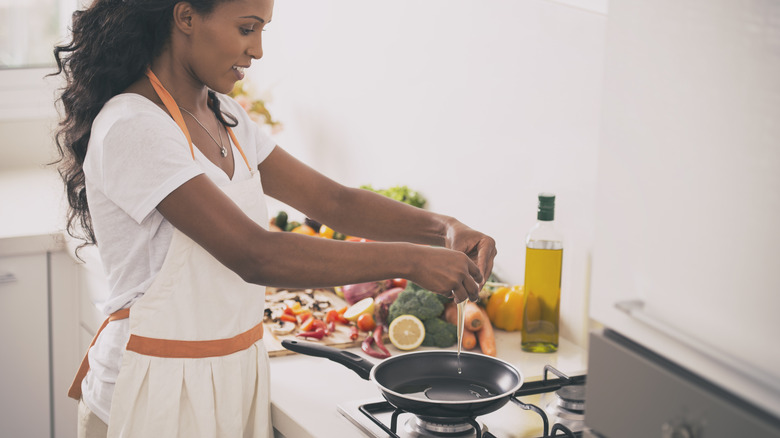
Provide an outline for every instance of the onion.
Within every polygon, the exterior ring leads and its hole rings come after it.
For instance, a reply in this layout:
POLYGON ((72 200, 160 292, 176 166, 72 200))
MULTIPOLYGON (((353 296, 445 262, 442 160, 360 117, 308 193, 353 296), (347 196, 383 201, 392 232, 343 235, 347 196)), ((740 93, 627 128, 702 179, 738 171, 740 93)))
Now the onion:
POLYGON ((374 318, 377 325, 386 325, 389 312, 389 308, 399 295, 405 289, 398 287, 380 293, 375 299, 374 306, 374 318))
POLYGON ((367 297, 375 297, 389 287, 391 283, 390 280, 382 280, 384 281, 371 282, 348 285, 342 287, 345 301, 350 305, 351 305, 367 297))

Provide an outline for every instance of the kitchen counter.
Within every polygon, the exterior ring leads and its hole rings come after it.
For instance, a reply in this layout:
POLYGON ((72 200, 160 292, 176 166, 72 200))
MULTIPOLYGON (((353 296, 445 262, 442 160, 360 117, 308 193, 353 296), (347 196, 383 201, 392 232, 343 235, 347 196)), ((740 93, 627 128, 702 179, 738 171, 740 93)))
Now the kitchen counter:
POLYGON ((65 201, 62 181, 54 168, 37 168, 33 169, 0 171, 0 202, 3 207, 0 216, 0 256, 35 252, 60 250, 66 248, 66 240, 64 236, 65 201))
MULTIPOLYGON (((271 358, 271 388, 272 412, 274 427, 281 436, 291 438, 322 437, 357 438, 366 436, 337 410, 338 405, 362 400, 381 399, 381 393, 373 382, 364 380, 348 368, 326 359, 296 354, 271 358)), ((587 367, 587 354, 586 350, 562 338, 558 352, 550 354, 533 354, 520 351, 520 333, 496 330, 496 340, 498 357, 516 366, 524 376, 525 381, 541 380, 544 365, 549 364, 570 375, 585 374, 587 367)), ((378 359, 367 356, 358 348, 347 349, 376 363, 378 359)), ((395 355, 404 354, 387 342, 388 349, 395 355)), ((428 351, 433 348, 421 348, 428 351)))

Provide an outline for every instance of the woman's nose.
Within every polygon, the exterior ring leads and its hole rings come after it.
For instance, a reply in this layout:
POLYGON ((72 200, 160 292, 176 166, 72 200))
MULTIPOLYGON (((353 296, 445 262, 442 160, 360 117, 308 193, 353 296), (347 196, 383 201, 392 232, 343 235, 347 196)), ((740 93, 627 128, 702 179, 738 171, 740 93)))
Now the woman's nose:
POLYGON ((262 58, 263 54, 262 42, 260 34, 258 37, 246 50, 247 55, 254 59, 258 59, 262 58))

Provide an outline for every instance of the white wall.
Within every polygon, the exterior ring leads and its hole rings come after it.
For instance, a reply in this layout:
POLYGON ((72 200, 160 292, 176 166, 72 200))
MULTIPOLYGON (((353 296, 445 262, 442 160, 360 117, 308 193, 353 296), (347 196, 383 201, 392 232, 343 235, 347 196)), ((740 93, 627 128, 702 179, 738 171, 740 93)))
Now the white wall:
MULTIPOLYGON (((584 345, 586 337, 589 259, 593 239, 597 148, 599 137, 601 84, 606 20, 606 0, 495 0, 487 1, 447 0, 368 2, 356 0, 276 1, 273 21, 265 34, 265 57, 248 72, 254 86, 272 97, 271 111, 286 126, 276 139, 288 151, 338 181, 353 186, 370 183, 379 188, 403 183, 424 193, 431 209, 457 217, 470 226, 492 235, 498 242, 497 273, 508 282, 522 283, 524 274, 524 235, 535 221, 537 193, 550 190, 558 195, 556 221, 567 239, 564 260, 562 318, 564 336, 584 345)), ((50 133, 56 122, 49 112, 23 98, 23 112, 14 111, 17 88, 0 89, 7 102, 0 119, 0 170, 37 165, 52 159, 50 133)), ((50 92, 51 88, 41 88, 35 96, 50 92)))
POLYGON ((537 0, 495 0, 488 2, 445 0, 376 2, 308 0, 276 3, 274 17, 263 36, 265 55, 248 73, 253 85, 272 98, 269 108, 285 127, 277 137, 279 144, 304 161, 338 181, 353 186, 370 183, 379 188, 403 183, 422 192, 429 200, 429 208, 450 215, 493 236, 499 245, 495 271, 505 280, 522 284, 524 273, 524 235, 535 221, 538 192, 549 191, 558 194, 556 224, 566 237, 563 276, 562 335, 579 343, 585 344, 589 261, 593 237, 596 168, 606 16, 557 3, 537 0))
POLYGON ((56 89, 61 86, 61 79, 45 76, 55 70, 49 68, 37 68, 35 69, 14 69, 0 70, 0 171, 28 167, 39 167, 46 163, 52 162, 57 156, 53 144, 53 133, 57 126, 56 111, 53 103, 56 89))

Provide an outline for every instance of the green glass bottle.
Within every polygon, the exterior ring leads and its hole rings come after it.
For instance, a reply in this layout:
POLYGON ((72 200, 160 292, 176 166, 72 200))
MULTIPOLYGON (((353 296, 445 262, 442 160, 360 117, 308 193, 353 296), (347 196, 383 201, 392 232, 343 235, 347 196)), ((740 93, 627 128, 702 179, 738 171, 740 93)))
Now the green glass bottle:
POLYGON ((563 240, 554 227, 555 194, 541 193, 538 197, 537 223, 529 232, 526 238, 526 259, 524 293, 523 322, 521 333, 522 350, 530 352, 548 353, 557 351, 559 340, 559 325, 563 240))

